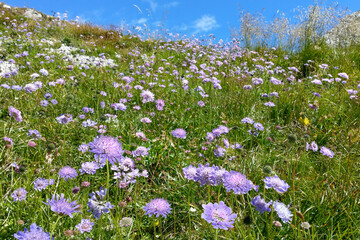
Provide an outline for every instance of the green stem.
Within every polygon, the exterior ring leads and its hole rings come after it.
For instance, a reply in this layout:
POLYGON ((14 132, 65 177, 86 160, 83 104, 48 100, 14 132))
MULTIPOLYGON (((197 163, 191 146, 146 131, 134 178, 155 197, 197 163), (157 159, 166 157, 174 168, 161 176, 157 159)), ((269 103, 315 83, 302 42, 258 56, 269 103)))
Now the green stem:
POLYGON ((54 233, 56 226, 61 217, 60 215, 59 215, 52 230, 51 233, 50 239, 52 239, 52 237, 54 233))

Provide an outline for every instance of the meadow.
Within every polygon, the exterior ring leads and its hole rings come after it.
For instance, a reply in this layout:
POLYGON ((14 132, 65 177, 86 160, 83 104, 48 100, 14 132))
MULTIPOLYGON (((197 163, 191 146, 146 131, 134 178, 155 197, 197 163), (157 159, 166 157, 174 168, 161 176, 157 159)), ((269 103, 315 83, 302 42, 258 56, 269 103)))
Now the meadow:
POLYGON ((331 48, 322 42, 308 44, 296 51, 268 47, 244 48, 238 40, 227 43, 211 39, 186 39, 176 35, 168 35, 161 39, 143 39, 135 31, 106 28, 48 16, 35 20, 22 16, 23 9, 16 10, 0 7, 0 14, 0 224, 0 239, 360 239, 359 163, 360 115, 359 95, 360 81, 360 46, 354 45, 343 48, 331 48))

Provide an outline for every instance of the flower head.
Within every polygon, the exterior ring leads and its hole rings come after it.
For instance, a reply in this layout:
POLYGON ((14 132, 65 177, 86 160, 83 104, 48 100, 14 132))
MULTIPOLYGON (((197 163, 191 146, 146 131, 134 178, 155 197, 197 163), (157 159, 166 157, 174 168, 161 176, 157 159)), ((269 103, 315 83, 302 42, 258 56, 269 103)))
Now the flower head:
POLYGON ((11 198, 12 197, 14 202, 17 201, 24 201, 26 198, 27 191, 23 188, 20 188, 16 190, 11 194, 11 198))
POLYGON ((102 135, 95 138, 94 141, 89 143, 90 150, 89 151, 95 154, 95 159, 101 163, 101 164, 105 164, 107 159, 112 164, 119 161, 123 158, 123 155, 124 151, 123 151, 121 143, 119 143, 117 139, 109 136, 104 136, 102 135))
POLYGON ((227 192, 233 190, 235 194, 244 194, 248 193, 251 189, 253 189, 257 191, 258 187, 253 184, 252 181, 248 180, 245 175, 235 171, 229 171, 231 172, 226 172, 224 175, 223 183, 225 187, 227 192))
POLYGON ((127 227, 132 225, 133 223, 133 219, 128 217, 123 217, 120 221, 120 226, 123 227, 127 227))
POLYGON ((89 194, 90 197, 87 204, 90 209, 89 208, 89 212, 92 212, 94 216, 94 217, 98 219, 104 213, 109 213, 111 208, 115 207, 109 202, 106 202, 104 199, 106 195, 107 189, 103 189, 101 186, 99 191, 96 191, 89 194))
POLYGON ((63 167, 63 168, 59 170, 59 176, 64 179, 66 180, 71 179, 75 179, 77 176, 78 175, 76 170, 75 169, 70 167, 71 166, 67 166, 63 167))
POLYGON ((281 219, 284 223, 288 223, 292 221, 292 217, 293 215, 286 205, 283 203, 276 201, 272 203, 274 209, 277 213, 277 214, 281 219))
POLYGON ((186 139, 186 131, 184 129, 178 128, 174 130, 170 133, 176 138, 179 138, 186 139))
POLYGON ((52 199, 47 199, 47 203, 44 203, 49 206, 50 206, 51 210, 62 215, 69 215, 71 219, 73 216, 72 214, 76 212, 81 212, 77 210, 80 208, 79 204, 78 206, 76 201, 70 202, 70 200, 64 198, 64 194, 62 192, 61 195, 54 194, 52 197, 52 199))
POLYGON ((204 213, 202 213, 201 217, 207 221, 207 222, 212 224, 215 229, 221 229, 228 230, 229 228, 233 228, 233 225, 235 220, 237 216, 237 214, 232 213, 231 207, 227 207, 223 201, 221 201, 218 203, 212 204, 214 203, 203 204, 202 206, 204 209, 204 213))
POLYGON ((271 212, 271 210, 269 206, 271 205, 271 202, 267 203, 266 203, 264 199, 261 198, 259 194, 258 196, 255 197, 251 202, 252 205, 256 207, 256 210, 261 212, 262 213, 266 212, 264 211, 271 212))
POLYGON ((22 122, 22 119, 21 112, 12 106, 11 105, 8 109, 9 113, 10 116, 15 118, 16 121, 21 122, 22 122))
POLYGON ((329 158, 333 158, 334 154, 334 152, 327 148, 323 146, 322 146, 320 150, 320 153, 324 155, 324 156, 328 156, 329 158))
POLYGON ((165 218, 167 217, 167 214, 169 214, 171 210, 170 204, 166 200, 161 198, 157 198, 152 200, 148 203, 146 205, 143 209, 145 212, 146 210, 146 215, 149 215, 150 218, 153 214, 154 215, 158 218, 160 214, 161 215, 165 218))
POLYGON ((197 170, 197 168, 191 165, 190 165, 187 167, 183 168, 183 173, 186 179, 187 178, 189 180, 194 180, 196 176, 197 170))
POLYGON ((143 90, 141 94, 139 95, 143 98, 142 101, 143 103, 152 102, 154 102, 155 99, 154 98, 155 95, 151 92, 148 90, 143 90))
POLYGON ((14 235, 15 238, 19 240, 30 240, 34 239, 39 240, 49 240, 54 238, 50 238, 50 234, 45 232, 44 232, 42 228, 36 225, 36 223, 32 223, 34 224, 31 224, 29 230, 26 228, 25 227, 24 232, 20 231, 19 231, 15 234, 14 235))
POLYGON ((276 174, 275 176, 267 177, 264 180, 266 189, 273 188, 279 193, 283 193, 287 191, 290 186, 283 180, 281 180, 276 174))
POLYGON ((96 223, 91 222, 90 219, 81 219, 81 223, 80 223, 75 227, 82 233, 86 232, 90 232, 92 230, 93 226, 96 223))

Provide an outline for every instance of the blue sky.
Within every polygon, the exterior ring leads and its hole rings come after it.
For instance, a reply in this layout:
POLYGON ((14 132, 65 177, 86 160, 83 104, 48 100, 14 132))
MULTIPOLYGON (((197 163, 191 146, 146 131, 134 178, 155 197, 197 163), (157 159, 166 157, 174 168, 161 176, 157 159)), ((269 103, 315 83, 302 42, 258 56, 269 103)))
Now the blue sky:
MULTIPOLYGON (((56 0, 4 0, 5 3, 13 6, 34 8, 52 16, 52 12, 58 12, 63 13, 67 11, 70 18, 74 19, 78 15, 82 20, 87 21, 100 25, 118 25, 124 23, 139 26, 145 29, 145 25, 155 30, 159 25, 163 24, 172 32, 176 32, 190 36, 193 34, 203 35, 214 34, 217 39, 221 39, 227 40, 230 35, 230 28, 234 28, 238 25, 239 11, 239 5, 246 11, 253 12, 262 12, 269 21, 275 15, 277 11, 284 12, 289 16, 293 15, 293 11, 297 6, 306 7, 314 1, 306 0, 218 0, 122 0, 56 0)), ((337 1, 342 7, 347 8, 352 12, 360 10, 360 0, 342 0, 337 1)), ((326 1, 330 3, 334 1, 326 1)))

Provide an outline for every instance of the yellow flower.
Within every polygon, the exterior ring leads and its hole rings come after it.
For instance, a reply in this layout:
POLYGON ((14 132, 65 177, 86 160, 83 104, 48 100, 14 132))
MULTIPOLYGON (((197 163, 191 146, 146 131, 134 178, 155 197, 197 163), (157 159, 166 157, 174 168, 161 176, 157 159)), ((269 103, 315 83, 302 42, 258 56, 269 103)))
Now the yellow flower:
POLYGON ((309 119, 307 118, 303 119, 301 116, 299 119, 299 122, 303 124, 305 126, 309 125, 310 123, 309 119))

